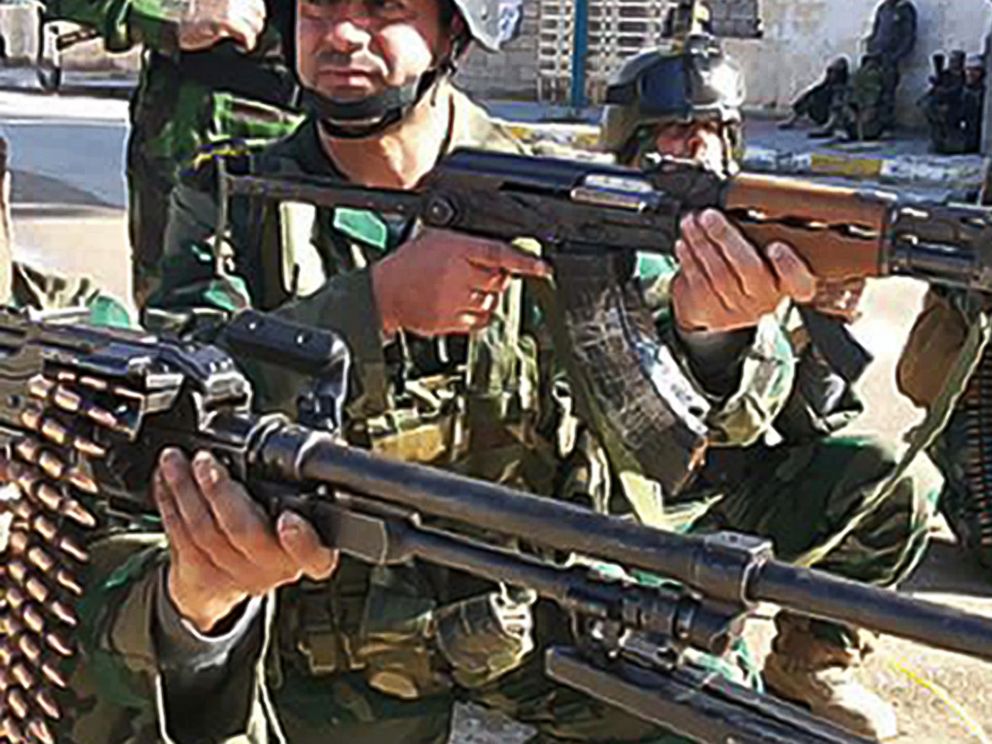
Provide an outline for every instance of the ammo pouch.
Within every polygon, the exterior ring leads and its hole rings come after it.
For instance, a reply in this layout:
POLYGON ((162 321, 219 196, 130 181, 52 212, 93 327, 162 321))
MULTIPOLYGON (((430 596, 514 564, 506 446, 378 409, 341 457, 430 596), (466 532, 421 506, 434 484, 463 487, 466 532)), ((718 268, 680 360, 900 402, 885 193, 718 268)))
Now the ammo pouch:
POLYGON ((371 567, 344 556, 334 580, 323 583, 304 581, 286 593, 279 619, 281 644, 285 658, 290 658, 309 676, 322 676, 361 670, 372 687, 385 693, 405 699, 427 696, 448 688, 447 680, 432 669, 432 614, 436 606, 433 586, 426 580, 420 567, 371 567))

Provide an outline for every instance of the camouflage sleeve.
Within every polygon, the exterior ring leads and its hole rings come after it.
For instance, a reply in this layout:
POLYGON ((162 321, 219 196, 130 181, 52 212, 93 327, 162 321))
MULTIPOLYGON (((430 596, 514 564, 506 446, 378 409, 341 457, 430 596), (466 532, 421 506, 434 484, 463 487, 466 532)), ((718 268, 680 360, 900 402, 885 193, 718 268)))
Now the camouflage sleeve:
MULTIPOLYGON (((173 192, 165 240, 161 288, 149 299, 149 306, 167 310, 186 310, 205 307, 230 312, 248 308, 252 303, 247 282, 238 274, 234 260, 217 261, 214 243, 219 211, 215 183, 208 170, 184 179, 173 192)), ((386 406, 385 365, 378 310, 373 297, 370 273, 365 269, 332 276, 313 294, 288 303, 277 310, 281 315, 300 323, 333 330, 342 335, 352 352, 351 409, 358 417, 381 412, 386 406)), ((297 393, 305 382, 303 376, 273 365, 243 364, 252 380, 259 404, 266 409, 293 410, 297 393)), ((223 251, 232 256, 235 248, 226 246, 223 251)))
POLYGON ((784 406, 792 390, 795 370, 795 360, 780 321, 775 315, 764 316, 742 344, 734 350, 733 357, 722 364, 715 376, 712 358, 703 362, 698 344, 694 353, 690 345, 678 340, 680 335, 673 330, 667 335, 676 340, 675 344, 689 377, 695 381, 698 391, 708 398, 712 406, 707 421, 712 444, 719 446, 747 446, 755 442, 770 429, 784 406))
POLYGON ((16 306, 44 312, 72 308, 89 308, 90 320, 93 324, 128 328, 132 323, 131 315, 125 305, 101 291, 87 277, 68 277, 54 272, 44 271, 21 262, 14 262, 12 273, 12 300, 16 306))
POLYGON ((637 273, 643 295, 654 315, 659 332, 669 341, 673 352, 696 389, 710 401, 711 409, 707 422, 712 444, 719 446, 748 446, 769 430, 788 400, 794 384, 796 360, 782 323, 777 316, 766 315, 750 334, 734 334, 737 344, 718 350, 704 343, 689 343, 677 330, 671 310, 670 291, 671 281, 679 266, 670 257, 652 257, 639 255, 637 273))
POLYGON ((249 308, 251 301, 247 284, 233 269, 233 247, 226 245, 219 249, 215 244, 220 211, 216 186, 215 169, 205 166, 185 174, 171 194, 163 248, 161 285, 147 302, 150 307, 166 310, 188 310, 196 308, 210 308, 227 312, 249 308))
POLYGON ((207 741, 229 744, 265 744, 269 741, 270 721, 262 696, 262 664, 269 618, 254 624, 242 641, 229 648, 220 674, 210 667, 195 668, 194 663, 205 656, 195 653, 186 658, 164 652, 158 621, 162 596, 162 571, 168 556, 161 533, 127 533, 108 536, 91 547, 92 560, 88 591, 80 607, 81 636, 87 662, 75 679, 74 687, 92 694, 94 705, 81 705, 72 727, 72 741, 166 741, 178 744, 207 741))
POLYGON ((178 52, 178 20, 184 11, 185 2, 181 0, 60 0, 45 9, 51 16, 66 19, 96 29, 100 34, 108 51, 115 52, 126 51, 139 44, 143 44, 165 54, 171 55, 178 52))

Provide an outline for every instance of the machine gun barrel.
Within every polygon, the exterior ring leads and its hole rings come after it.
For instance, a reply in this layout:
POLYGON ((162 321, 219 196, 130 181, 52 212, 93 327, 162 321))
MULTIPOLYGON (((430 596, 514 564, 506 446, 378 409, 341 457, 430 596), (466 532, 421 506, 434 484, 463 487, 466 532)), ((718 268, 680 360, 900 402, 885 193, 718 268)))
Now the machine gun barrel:
POLYGON ((253 458, 265 471, 290 481, 320 483, 414 511, 419 515, 472 524, 472 528, 507 535, 553 549, 583 554, 681 582, 711 599, 737 605, 768 600, 789 609, 992 660, 992 619, 986 618, 773 560, 766 553, 753 551, 739 536, 689 536, 664 532, 629 521, 432 468, 387 459, 362 450, 341 445, 326 435, 297 427, 284 427, 266 436, 253 458))

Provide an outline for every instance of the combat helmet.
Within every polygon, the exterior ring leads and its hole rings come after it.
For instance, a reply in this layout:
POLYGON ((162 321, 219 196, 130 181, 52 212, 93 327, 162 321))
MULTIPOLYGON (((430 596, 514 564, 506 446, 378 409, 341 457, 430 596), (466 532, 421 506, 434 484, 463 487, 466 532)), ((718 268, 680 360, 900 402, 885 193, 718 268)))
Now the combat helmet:
POLYGON ((733 150, 739 141, 742 107, 745 96, 744 77, 738 65, 722 51, 720 44, 710 35, 698 34, 689 37, 675 49, 657 49, 644 51, 626 62, 608 86, 604 110, 601 121, 600 144, 603 150, 615 153, 622 160, 626 160, 637 145, 636 136, 659 124, 678 122, 687 123, 702 120, 716 121, 724 124, 733 150))
POLYGON ((378 133, 402 120, 440 79, 453 73, 459 59, 473 42, 494 53, 509 36, 506 13, 519 12, 521 0, 510 2, 503 0, 441 0, 453 16, 457 14, 464 21, 465 33, 452 44, 452 52, 432 69, 416 80, 357 101, 336 101, 304 87, 302 101, 305 107, 317 114, 323 127, 336 138, 364 138, 378 133))

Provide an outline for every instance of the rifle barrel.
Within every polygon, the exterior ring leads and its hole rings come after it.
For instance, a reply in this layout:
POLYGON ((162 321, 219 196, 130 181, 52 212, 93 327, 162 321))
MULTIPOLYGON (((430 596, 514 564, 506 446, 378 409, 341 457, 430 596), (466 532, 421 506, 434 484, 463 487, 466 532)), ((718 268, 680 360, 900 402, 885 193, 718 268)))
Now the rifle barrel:
POLYGON ((784 608, 893 635, 992 661, 992 620, 941 605, 901 596, 894 592, 757 556, 747 551, 714 543, 713 538, 666 532, 562 502, 429 467, 387 459, 364 450, 338 444, 331 436, 289 424, 272 433, 261 443, 256 460, 282 477, 305 482, 319 482, 406 508, 426 516, 471 523, 474 528, 510 536, 558 550, 575 552, 679 581, 715 600, 729 602, 774 602, 784 608))

